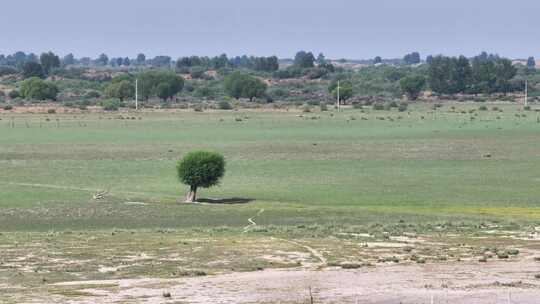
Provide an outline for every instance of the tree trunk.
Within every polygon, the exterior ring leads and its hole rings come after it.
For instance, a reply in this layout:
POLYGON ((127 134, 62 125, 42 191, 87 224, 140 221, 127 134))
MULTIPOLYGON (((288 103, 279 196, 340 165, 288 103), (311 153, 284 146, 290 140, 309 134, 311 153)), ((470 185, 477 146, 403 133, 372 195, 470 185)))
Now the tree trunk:
POLYGON ((187 203, 191 203, 196 202, 196 199, 197 187, 192 186, 191 185, 190 190, 186 197, 185 202, 187 203))

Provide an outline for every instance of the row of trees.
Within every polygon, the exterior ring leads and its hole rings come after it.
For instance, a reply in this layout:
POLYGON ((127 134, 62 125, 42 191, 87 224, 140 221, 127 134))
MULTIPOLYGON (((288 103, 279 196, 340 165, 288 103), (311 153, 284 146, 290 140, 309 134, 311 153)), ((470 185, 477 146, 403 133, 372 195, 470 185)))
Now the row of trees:
POLYGON ((228 58, 226 54, 214 57, 202 57, 196 56, 186 57, 182 57, 177 60, 176 65, 177 69, 185 69, 195 67, 199 67, 209 69, 218 69, 227 67, 236 68, 243 68, 252 69, 258 71, 263 71, 272 72, 279 69, 279 62, 277 56, 263 57, 255 57, 253 56, 249 57, 245 55, 232 58, 228 58))
MULTIPOLYGON (((144 100, 147 100, 151 97, 158 97, 165 101, 169 100, 181 91, 184 86, 184 79, 172 71, 156 70, 148 70, 137 75, 139 86, 138 88, 140 97, 144 100)), ((111 82, 105 89, 105 93, 108 97, 120 99, 122 101, 129 99, 134 98, 135 86, 135 77, 131 75, 124 75, 113 78, 111 82)))
POLYGON ((470 60, 464 56, 456 57, 437 56, 432 58, 428 70, 428 83, 430 87, 435 93, 444 94, 448 94, 467 93, 472 94, 485 93, 489 94, 494 93, 506 93, 518 89, 512 84, 511 80, 516 76, 517 70, 510 60, 494 55, 481 54, 470 60))
POLYGON ((41 54, 39 58, 37 56, 23 57, 27 59, 22 60, 23 56, 20 57, 22 61, 18 62, 21 64, 22 73, 25 78, 29 78, 34 77, 43 78, 50 74, 53 70, 60 67, 60 60, 58 56, 51 52, 41 54))

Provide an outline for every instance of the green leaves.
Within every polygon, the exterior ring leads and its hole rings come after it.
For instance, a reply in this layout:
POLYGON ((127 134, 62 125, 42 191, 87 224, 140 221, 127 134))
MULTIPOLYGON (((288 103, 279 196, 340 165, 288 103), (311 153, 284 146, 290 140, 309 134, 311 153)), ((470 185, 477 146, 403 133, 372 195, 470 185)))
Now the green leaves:
POLYGON ((182 160, 180 160, 177 165, 177 171, 180 181, 185 184, 195 188, 200 187, 207 188, 216 185, 223 176, 225 172, 225 159, 221 154, 213 152, 203 151, 196 151, 188 153, 182 160))
POLYGON ((139 83, 139 91, 141 95, 144 99, 147 99, 151 96, 157 96, 165 100, 172 97, 182 90, 184 86, 184 79, 173 72, 169 71, 150 70, 142 73, 138 75, 139 83))
POLYGON ((253 98, 265 96, 264 95, 268 86, 260 80, 256 78, 246 74, 237 71, 225 77, 224 86, 226 91, 229 96, 236 98, 249 98, 251 101, 253 98))
POLYGON ((117 98, 123 101, 126 99, 131 98, 135 95, 134 94, 135 89, 133 83, 128 80, 123 80, 119 81, 114 81, 106 87, 105 92, 105 94, 109 97, 113 98, 117 98))
POLYGON ((41 79, 36 77, 32 77, 24 81, 21 86, 20 92, 22 96, 26 99, 43 100, 50 99, 55 100, 59 90, 56 85, 50 82, 41 79))
POLYGON ((417 99, 425 84, 425 78, 422 76, 409 76, 405 77, 400 80, 400 85, 401 89, 407 96, 410 100, 415 100, 417 99))

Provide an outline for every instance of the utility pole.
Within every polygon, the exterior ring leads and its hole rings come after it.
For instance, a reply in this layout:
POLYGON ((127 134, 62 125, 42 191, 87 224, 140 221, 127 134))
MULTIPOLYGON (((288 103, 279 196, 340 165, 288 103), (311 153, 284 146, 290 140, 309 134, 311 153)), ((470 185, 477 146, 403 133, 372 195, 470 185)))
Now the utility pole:
POLYGON ((138 109, 138 80, 136 77, 135 88, 135 105, 137 111, 138 109))

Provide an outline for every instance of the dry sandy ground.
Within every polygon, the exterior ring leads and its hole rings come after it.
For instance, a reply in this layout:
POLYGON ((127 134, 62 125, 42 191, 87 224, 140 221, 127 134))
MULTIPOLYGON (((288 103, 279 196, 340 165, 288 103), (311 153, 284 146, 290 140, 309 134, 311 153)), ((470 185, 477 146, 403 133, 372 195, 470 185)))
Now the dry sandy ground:
POLYGON ((315 303, 350 303, 405 304, 428 303, 434 303, 471 304, 492 304, 505 303, 536 304, 540 303, 540 279, 535 279, 534 275, 540 273, 540 263, 528 259, 514 262, 495 261, 486 263, 470 262, 443 264, 405 265, 370 267, 353 270, 334 269, 318 270, 270 270, 258 272, 236 273, 212 276, 170 280, 150 279, 107 281, 68 282, 55 284, 64 287, 84 284, 84 291, 96 295, 92 297, 53 299, 49 300, 60 303, 193 303, 309 303, 309 289, 311 288, 315 303), (117 284, 118 288, 98 288, 99 284, 117 284), (171 293, 171 298, 164 298, 163 293, 171 293))

